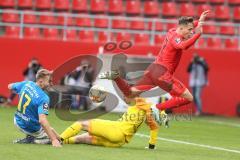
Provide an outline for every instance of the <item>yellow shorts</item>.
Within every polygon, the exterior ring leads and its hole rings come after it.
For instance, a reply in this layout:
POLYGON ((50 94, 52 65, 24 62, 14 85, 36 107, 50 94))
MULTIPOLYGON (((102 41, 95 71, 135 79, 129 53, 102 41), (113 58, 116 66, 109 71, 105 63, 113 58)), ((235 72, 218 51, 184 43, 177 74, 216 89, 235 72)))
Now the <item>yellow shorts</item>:
POLYGON ((90 126, 89 131, 88 131, 90 135, 92 135, 96 144, 100 143, 102 143, 98 145, 102 145, 110 147, 117 147, 121 146, 126 143, 125 136, 121 130, 120 127, 120 123, 117 121, 103 120, 99 119, 95 119, 90 121, 90 126))

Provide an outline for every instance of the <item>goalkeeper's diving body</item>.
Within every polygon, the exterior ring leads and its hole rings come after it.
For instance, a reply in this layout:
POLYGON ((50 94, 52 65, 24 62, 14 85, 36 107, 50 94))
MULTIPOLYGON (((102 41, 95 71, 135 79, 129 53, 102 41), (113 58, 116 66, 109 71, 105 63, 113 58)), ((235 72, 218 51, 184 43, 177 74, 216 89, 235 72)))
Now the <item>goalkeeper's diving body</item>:
POLYGON ((99 119, 95 119, 84 121, 78 121, 74 123, 65 130, 60 136, 64 144, 88 144, 109 147, 119 147, 125 144, 125 143, 129 143, 132 138, 139 128, 144 121, 146 122, 150 129, 150 137, 148 149, 154 149, 157 139, 159 124, 161 123, 159 111, 155 106, 151 107, 152 105, 151 103, 147 102, 145 98, 141 98, 137 97, 138 98, 128 98, 124 100, 130 104, 127 110, 119 120, 115 121, 105 120, 99 119), (78 135, 82 130, 88 132, 78 135))

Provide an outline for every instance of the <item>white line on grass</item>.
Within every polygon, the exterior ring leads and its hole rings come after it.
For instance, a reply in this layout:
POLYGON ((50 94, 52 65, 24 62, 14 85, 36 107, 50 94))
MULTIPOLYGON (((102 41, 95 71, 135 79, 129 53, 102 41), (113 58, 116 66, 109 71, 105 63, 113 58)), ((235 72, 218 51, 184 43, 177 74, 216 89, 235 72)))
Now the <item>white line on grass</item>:
POLYGON ((225 122, 216 120, 201 120, 203 121, 216 124, 229 126, 234 127, 240 127, 240 124, 233 123, 229 122, 225 122))
MULTIPOLYGON (((235 153, 239 153, 240 155, 240 151, 238 150, 234 150, 225 148, 212 146, 208 145, 193 143, 184 141, 176 140, 165 138, 159 137, 156 139, 160 140, 170 142, 183 144, 195 146, 199 147, 206 148, 213 150, 217 150, 229 152, 235 153)), ((144 134, 136 133, 137 136, 141 137, 150 138, 150 136, 144 134)))

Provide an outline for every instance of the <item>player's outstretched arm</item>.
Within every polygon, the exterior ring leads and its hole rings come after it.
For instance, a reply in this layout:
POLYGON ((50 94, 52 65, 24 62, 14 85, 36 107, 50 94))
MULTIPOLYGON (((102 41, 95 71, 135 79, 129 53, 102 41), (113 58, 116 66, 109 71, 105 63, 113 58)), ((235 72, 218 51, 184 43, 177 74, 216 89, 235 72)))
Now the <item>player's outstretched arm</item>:
POLYGON ((52 143, 52 146, 55 147, 61 147, 61 145, 59 141, 57 136, 56 135, 53 131, 52 128, 49 123, 45 114, 39 114, 39 122, 43 128, 45 132, 46 132, 52 143))
POLYGON ((16 93, 20 92, 22 88, 27 82, 25 81, 20 82, 12 83, 8 84, 8 89, 15 92, 16 93))
POLYGON ((12 88, 13 84, 14 83, 10 83, 9 85, 8 83, 8 89, 11 90, 12 90, 13 86, 12 88))
POLYGON ((183 50, 187 49, 195 43, 199 37, 200 37, 201 33, 197 33, 195 34, 190 38, 189 39, 184 41, 182 40, 180 39, 182 38, 176 37, 177 38, 172 38, 171 43, 174 47, 174 48, 178 49, 182 49, 183 50))
POLYGON ((201 15, 198 21, 198 24, 196 28, 195 27, 195 32, 198 33, 202 33, 203 32, 203 28, 202 27, 205 22, 207 15, 208 15, 212 12, 209 10, 205 11, 201 14, 201 15))
POLYGON ((183 50, 187 49, 193 45, 197 40, 199 38, 203 31, 203 28, 202 27, 208 14, 210 13, 210 10, 206 10, 208 11, 204 11, 201 15, 198 21, 194 22, 194 26, 198 25, 197 26, 195 29, 195 34, 190 38, 188 40, 182 41, 181 38, 176 37, 171 40, 173 41, 171 41, 173 45, 176 49, 183 49, 183 50))
POLYGON ((200 15, 200 17, 198 21, 199 23, 203 23, 206 19, 207 15, 208 15, 212 12, 209 10, 205 11, 200 15))

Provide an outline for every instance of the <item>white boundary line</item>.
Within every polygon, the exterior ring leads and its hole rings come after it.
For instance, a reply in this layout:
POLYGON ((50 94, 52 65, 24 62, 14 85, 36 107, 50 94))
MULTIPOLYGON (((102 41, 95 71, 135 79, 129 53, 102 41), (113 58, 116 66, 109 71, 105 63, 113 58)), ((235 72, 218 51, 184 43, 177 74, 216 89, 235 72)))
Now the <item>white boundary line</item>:
MULTIPOLYGON (((217 150, 229 152, 236 153, 240 154, 240 150, 234 150, 225 148, 212 146, 208 145, 200 144, 188 142, 177 140, 169 139, 160 137, 156 138, 159 140, 170 142, 182 144, 190 145, 199 147, 206 148, 213 150, 217 150)), ((141 137, 150 138, 150 136, 144 134, 136 133, 137 136, 141 137)))
POLYGON ((217 120, 200 120, 205 122, 212 123, 222 125, 231 126, 232 127, 236 127, 240 128, 240 124, 228 122, 225 122, 217 120))

